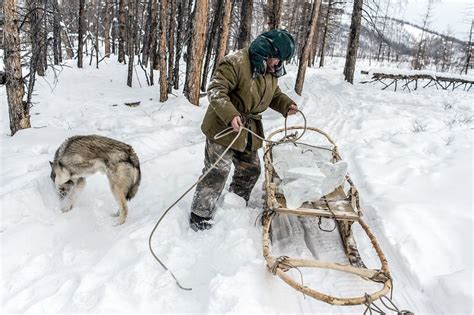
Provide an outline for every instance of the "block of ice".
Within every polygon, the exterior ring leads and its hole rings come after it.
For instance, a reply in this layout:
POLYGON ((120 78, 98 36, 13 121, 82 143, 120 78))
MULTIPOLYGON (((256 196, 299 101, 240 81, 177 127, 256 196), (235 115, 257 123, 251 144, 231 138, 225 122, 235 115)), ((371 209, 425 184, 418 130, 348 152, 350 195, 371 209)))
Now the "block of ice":
MULTIPOLYGON (((285 195, 288 208, 293 209, 300 207, 305 201, 317 201, 323 196, 330 193, 343 183, 348 167, 347 163, 343 161, 332 163, 332 152, 328 150, 300 145, 296 146, 292 144, 282 144, 273 148, 273 165, 281 181, 277 189, 285 195)), ((331 147, 325 146, 329 149, 331 147)))

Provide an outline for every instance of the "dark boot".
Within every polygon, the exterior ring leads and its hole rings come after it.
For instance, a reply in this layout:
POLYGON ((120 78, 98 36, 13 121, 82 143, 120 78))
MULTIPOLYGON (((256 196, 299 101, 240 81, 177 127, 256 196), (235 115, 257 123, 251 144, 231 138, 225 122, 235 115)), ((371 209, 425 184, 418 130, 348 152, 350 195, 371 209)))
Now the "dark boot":
POLYGON ((190 219, 190 226, 195 232, 203 230, 208 230, 212 228, 211 219, 205 218, 197 215, 191 212, 190 219))

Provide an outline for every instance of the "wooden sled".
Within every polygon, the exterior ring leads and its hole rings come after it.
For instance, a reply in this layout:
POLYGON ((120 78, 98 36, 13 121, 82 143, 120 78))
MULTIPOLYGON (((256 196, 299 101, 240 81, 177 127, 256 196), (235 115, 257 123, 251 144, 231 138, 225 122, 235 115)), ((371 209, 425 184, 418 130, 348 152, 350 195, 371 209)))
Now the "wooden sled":
MULTIPOLYGON (((358 305, 366 303, 369 299, 373 301, 388 293, 392 287, 392 280, 388 268, 388 263, 374 235, 362 218, 362 214, 359 204, 358 192, 350 178, 346 176, 344 183, 333 192, 323 197, 317 202, 305 202, 301 208, 293 210, 286 207, 285 197, 277 192, 275 180, 278 177, 272 165, 272 151, 274 144, 266 144, 264 149, 265 177, 265 207, 262 220, 263 226, 263 254, 266 260, 269 270, 295 289, 306 295, 333 305, 358 305), (278 214, 302 216, 311 216, 336 219, 338 226, 345 252, 350 264, 342 264, 317 260, 291 258, 286 256, 275 257, 272 253, 271 236, 272 219, 278 214), (293 279, 287 271, 291 269, 300 267, 315 268, 324 268, 353 274, 368 280, 383 284, 381 289, 372 293, 362 292, 361 296, 349 297, 339 297, 328 295, 303 285, 297 280, 293 279), (367 235, 382 265, 379 269, 368 269, 362 261, 352 236, 351 226, 354 222, 359 224, 367 235)), ((327 134, 318 129, 309 127, 305 128, 296 126, 287 128, 288 131, 293 130, 319 133, 327 139, 332 147, 332 163, 341 160, 335 143, 327 134)), ((285 129, 279 129, 270 134, 268 139, 272 140, 278 134, 286 133, 285 129)))

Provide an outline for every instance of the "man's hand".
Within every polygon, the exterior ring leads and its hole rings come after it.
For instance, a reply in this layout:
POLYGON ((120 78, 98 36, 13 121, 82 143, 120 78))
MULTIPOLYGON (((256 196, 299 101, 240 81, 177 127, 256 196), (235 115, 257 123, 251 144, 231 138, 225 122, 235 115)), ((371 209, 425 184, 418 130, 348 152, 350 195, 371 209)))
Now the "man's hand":
POLYGON ((243 126, 243 124, 240 116, 236 116, 232 119, 231 124, 231 125, 233 129, 235 132, 239 132, 241 126, 243 126))
POLYGON ((293 103, 293 104, 289 106, 291 107, 289 107, 287 115, 293 115, 297 113, 298 111, 298 107, 297 105, 293 103))

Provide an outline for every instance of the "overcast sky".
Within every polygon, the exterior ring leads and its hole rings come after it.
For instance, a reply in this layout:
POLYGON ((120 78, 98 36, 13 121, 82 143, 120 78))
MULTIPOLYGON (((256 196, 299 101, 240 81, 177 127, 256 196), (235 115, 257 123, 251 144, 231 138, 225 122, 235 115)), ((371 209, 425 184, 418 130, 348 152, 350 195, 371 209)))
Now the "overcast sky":
MULTIPOLYGON (((430 28, 436 31, 443 33, 447 31, 449 25, 453 32, 455 37, 463 40, 467 40, 471 22, 470 22, 474 17, 474 0, 440 0, 434 5, 433 14, 431 20, 431 24, 430 28)), ((400 17, 404 19, 420 25, 422 24, 423 18, 426 13, 427 4, 428 0, 407 0, 407 5, 400 10, 400 17)))

